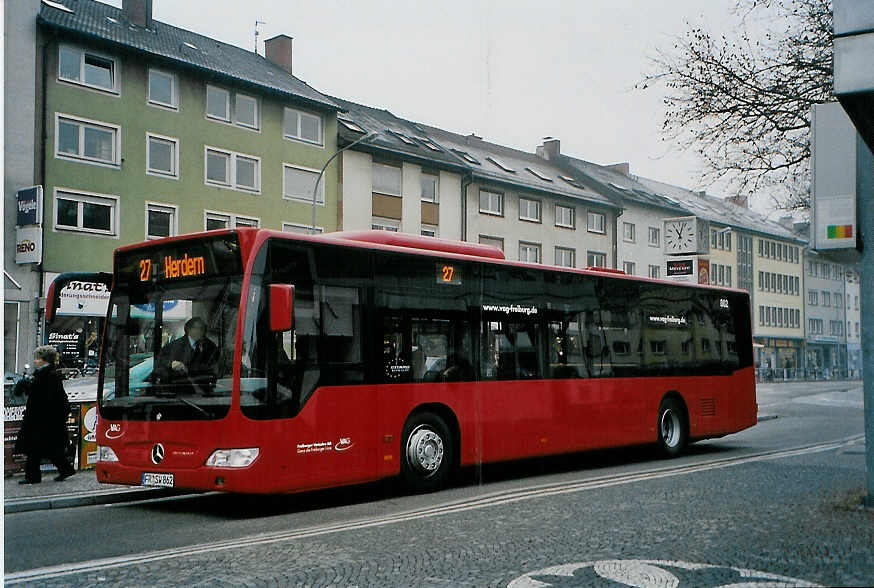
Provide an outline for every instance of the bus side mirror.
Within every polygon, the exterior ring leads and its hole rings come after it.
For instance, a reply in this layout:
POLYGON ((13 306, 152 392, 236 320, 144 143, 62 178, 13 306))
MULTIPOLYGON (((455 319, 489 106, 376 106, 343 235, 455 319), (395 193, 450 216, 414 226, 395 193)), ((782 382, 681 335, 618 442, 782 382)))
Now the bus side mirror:
POLYGON ((269 286, 269 300, 270 330, 276 332, 288 331, 293 327, 293 308, 294 286, 285 284, 273 284, 269 286))

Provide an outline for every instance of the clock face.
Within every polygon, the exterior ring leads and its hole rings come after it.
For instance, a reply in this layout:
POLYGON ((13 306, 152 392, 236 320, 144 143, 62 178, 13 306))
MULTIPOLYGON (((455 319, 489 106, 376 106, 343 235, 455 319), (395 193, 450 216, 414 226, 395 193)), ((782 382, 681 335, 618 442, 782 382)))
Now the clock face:
POLYGON ((687 220, 680 220, 665 223, 665 240, 666 248, 669 253, 687 253, 695 250, 695 244, 696 240, 695 229, 692 222, 687 220))

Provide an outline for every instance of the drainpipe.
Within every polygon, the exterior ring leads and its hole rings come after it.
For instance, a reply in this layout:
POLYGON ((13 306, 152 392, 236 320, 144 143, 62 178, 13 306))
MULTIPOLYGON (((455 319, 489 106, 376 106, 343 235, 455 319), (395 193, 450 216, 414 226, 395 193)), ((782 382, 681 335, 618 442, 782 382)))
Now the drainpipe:
POLYGON ((614 227, 614 231, 612 237, 612 250, 614 263, 613 265, 613 269, 618 269, 618 243, 619 221, 620 217, 624 214, 624 209, 619 209, 615 216, 614 227))
POLYGON ((462 177, 461 192, 461 241, 467 241, 467 189, 472 182, 472 174, 468 173, 462 177))
MULTIPOLYGON (((52 37, 42 45, 42 71, 41 122, 42 128, 39 153, 36 160, 39 166, 38 184, 43 186, 42 218, 40 220, 44 232, 46 227, 45 216, 46 200, 50 197, 46 190, 45 178, 46 176, 45 167, 48 122, 47 115, 48 69, 47 70, 48 52, 56 39, 56 35, 53 31, 52 37)), ((44 288, 44 281, 45 275, 43 263, 37 265, 38 281, 38 289, 34 297, 35 347, 43 344, 40 340, 42 313, 40 307, 40 302, 44 288)), ((46 255, 43 238, 42 256, 46 255)), ((47 343, 47 334, 45 338, 47 343)))

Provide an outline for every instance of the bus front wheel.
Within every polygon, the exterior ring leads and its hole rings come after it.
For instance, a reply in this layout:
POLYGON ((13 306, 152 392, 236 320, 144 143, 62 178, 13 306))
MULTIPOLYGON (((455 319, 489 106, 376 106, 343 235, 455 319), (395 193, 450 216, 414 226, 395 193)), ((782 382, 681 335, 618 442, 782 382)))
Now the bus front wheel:
POLYGON ((406 484, 415 491, 432 491, 442 486, 448 478, 452 467, 454 456, 453 440, 449 429, 442 418, 434 413, 422 412, 410 418, 404 428, 402 451, 402 476, 406 484))
POLYGON ((674 457, 683 452, 688 440, 688 428, 685 409, 676 398, 665 398, 660 405, 658 413, 658 442, 661 453, 666 457, 674 457))

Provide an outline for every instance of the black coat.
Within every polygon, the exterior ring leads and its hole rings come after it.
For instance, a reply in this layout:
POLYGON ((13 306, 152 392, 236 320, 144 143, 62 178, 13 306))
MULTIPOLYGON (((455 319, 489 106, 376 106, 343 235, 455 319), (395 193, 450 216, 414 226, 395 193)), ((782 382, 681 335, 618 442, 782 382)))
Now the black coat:
POLYGON ((39 454, 49 456, 66 449, 69 442, 67 427, 67 418, 70 411, 70 405, 63 386, 62 378, 55 366, 50 364, 35 371, 33 375, 25 384, 27 399, 23 420, 16 440, 14 452, 24 454, 39 454))
POLYGON ((208 381, 210 376, 216 377, 218 371, 219 351, 217 345, 205 336, 200 342, 202 349, 198 355, 192 348, 188 336, 183 336, 165 345, 160 351, 155 372, 161 383, 184 382, 200 383, 208 381), (184 374, 172 370, 170 366, 173 361, 180 361, 187 367, 184 374))

